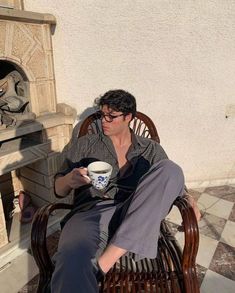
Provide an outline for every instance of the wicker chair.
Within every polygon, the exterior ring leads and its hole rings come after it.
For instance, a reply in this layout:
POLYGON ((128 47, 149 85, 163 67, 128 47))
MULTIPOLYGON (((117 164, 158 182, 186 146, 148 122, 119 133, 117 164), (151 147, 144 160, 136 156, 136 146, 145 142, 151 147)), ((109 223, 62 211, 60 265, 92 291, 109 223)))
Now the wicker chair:
MULTIPOLYGON (((185 242, 183 251, 181 250, 168 225, 164 219, 161 224, 158 248, 158 256, 154 259, 146 259, 136 262, 126 256, 122 257, 107 274, 103 282, 100 283, 100 292, 135 292, 139 293, 144 292, 195 292, 199 292, 195 262, 199 241, 199 236, 197 223, 194 212, 187 200, 187 194, 176 199, 174 204, 179 210, 181 214, 183 223, 185 242)), ((51 213, 58 209, 71 209, 72 205, 61 203, 52 203, 39 209, 33 220, 31 234, 31 247, 33 255, 38 266, 40 275, 37 293, 46 292, 49 283, 54 269, 54 265, 48 252, 47 245, 46 236, 48 220, 51 213)), ((135 133, 152 139, 161 142, 154 124, 149 117, 142 113, 138 112, 136 117, 132 122, 131 126, 135 133)), ((79 136, 82 136, 88 133, 95 133, 100 130, 100 122, 97 118, 95 113, 85 119, 80 129, 79 136)))

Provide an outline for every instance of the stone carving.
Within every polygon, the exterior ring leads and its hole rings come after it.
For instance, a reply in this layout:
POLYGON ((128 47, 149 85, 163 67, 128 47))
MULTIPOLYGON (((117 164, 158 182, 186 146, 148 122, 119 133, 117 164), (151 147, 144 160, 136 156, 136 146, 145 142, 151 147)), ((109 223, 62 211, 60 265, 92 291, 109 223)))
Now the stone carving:
POLYGON ((31 112, 30 112, 27 106, 30 103, 27 97, 27 88, 26 83, 23 79, 22 75, 16 70, 14 70, 8 74, 2 79, 0 81, 0 126, 4 127, 12 126, 16 125, 17 121, 28 120, 35 120, 35 115, 31 112))

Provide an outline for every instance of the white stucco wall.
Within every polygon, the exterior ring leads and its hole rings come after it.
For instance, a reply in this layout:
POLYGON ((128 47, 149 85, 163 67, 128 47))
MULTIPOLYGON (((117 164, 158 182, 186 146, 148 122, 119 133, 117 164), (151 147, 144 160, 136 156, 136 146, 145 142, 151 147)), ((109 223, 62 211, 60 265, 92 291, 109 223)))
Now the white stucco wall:
POLYGON ((136 96, 139 110, 148 114, 157 125, 162 144, 170 158, 182 165, 188 184, 193 181, 198 186, 210 183, 210 185, 225 183, 235 178, 235 117, 225 118, 225 110, 227 105, 235 103, 235 0, 125 0, 121 1, 89 0, 66 1, 58 0, 25 0, 25 10, 39 12, 52 13, 57 19, 57 25, 53 37, 54 57, 57 88, 57 98, 59 102, 64 102, 76 108, 79 113, 91 106, 94 98, 110 89, 121 88, 129 91, 136 96))

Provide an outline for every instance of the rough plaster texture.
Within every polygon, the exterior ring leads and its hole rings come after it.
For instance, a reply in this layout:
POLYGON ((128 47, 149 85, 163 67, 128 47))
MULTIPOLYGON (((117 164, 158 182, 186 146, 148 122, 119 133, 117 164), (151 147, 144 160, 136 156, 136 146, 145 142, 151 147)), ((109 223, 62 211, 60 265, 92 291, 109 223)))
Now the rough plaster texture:
POLYGON ((93 99, 107 90, 117 88, 127 89, 137 97, 138 109, 152 117, 158 128, 162 144, 171 158, 183 167, 187 182, 196 182, 200 187, 203 183, 224 182, 223 179, 235 179, 235 117, 224 118, 227 104, 235 104, 235 0, 178 0, 127 0, 123 1, 85 0, 72 1, 52 0, 25 0, 25 10, 39 12, 51 13, 57 18, 57 25, 53 36, 54 58, 58 102, 64 102, 76 108, 79 113, 92 106, 93 99))

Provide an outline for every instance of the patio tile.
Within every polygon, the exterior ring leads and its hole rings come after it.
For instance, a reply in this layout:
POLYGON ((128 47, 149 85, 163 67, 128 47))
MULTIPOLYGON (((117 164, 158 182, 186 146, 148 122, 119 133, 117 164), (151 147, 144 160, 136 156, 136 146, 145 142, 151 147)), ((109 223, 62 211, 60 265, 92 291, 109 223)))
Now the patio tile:
POLYGON ((170 222, 174 223, 178 225, 181 225, 182 221, 182 218, 178 208, 175 206, 173 206, 173 207, 168 215, 167 214, 166 220, 170 222))
POLYGON ((228 245, 224 243, 220 242, 217 247, 210 265, 209 269, 232 280, 235 281, 235 264, 234 260, 235 254, 235 248, 228 245))
POLYGON ((229 218, 229 220, 235 222, 235 204, 234 204, 231 212, 229 218))
POLYGON ((39 275, 37 275, 26 284, 25 285, 24 287, 20 289, 17 293, 36 293, 37 291, 38 284, 39 280, 39 275))
POLYGON ((200 287, 202 283, 207 270, 208 269, 204 267, 197 264, 196 267, 198 279, 199 287, 200 287))
POLYGON ((205 187, 201 187, 197 188, 191 188, 188 190, 192 190, 196 192, 203 193, 205 189, 205 187))
POLYGON ((230 293, 234 293, 235 283, 235 282, 229 279, 210 270, 207 270, 206 274, 203 280, 200 290, 201 293, 212 293, 217 292, 230 293))
POLYGON ((1 293, 10 293, 19 292, 20 288, 36 275, 38 274, 38 269, 32 256, 25 252, 25 253, 15 259, 11 262, 7 268, 0 271, 0 275, 1 293))
POLYGON ((202 189, 199 191, 195 189, 189 189, 188 191, 190 195, 192 195, 195 201, 199 201, 198 200, 200 197, 204 190, 205 189, 202 189))
POLYGON ((168 221, 166 221, 170 228, 172 234, 175 235, 178 231, 179 225, 168 221))
POLYGON ((200 197, 198 201, 198 206, 200 210, 202 210, 203 214, 205 212, 227 219, 228 219, 233 207, 233 203, 223 199, 218 198, 214 196, 209 195, 205 193, 203 193, 200 197))
MULTIPOLYGON (((208 268, 218 244, 218 241, 209 237, 202 235, 200 235, 199 244, 198 255, 197 253, 196 263, 206 268, 208 268)), ((185 246, 184 245, 184 233, 180 232, 177 232, 175 236, 177 240, 181 247, 185 246)))
POLYGON ((235 222, 230 221, 228 220, 222 233, 220 241, 228 244, 234 247, 235 247, 235 222))
POLYGON ((222 218, 211 214, 205 213, 201 219, 198 224, 200 233, 204 235, 212 238, 216 240, 220 240, 222 232, 226 223, 226 220, 222 218))
POLYGON ((200 235, 199 249, 198 252, 196 260, 196 263, 204 267, 208 268, 213 257, 213 256, 218 244, 218 241, 209 237, 202 235, 200 235))
POLYGON ((211 195, 233 202, 235 202, 235 187, 226 185, 223 186, 211 187, 206 188, 204 192, 211 195))

